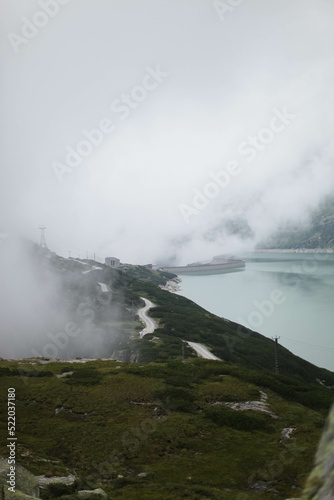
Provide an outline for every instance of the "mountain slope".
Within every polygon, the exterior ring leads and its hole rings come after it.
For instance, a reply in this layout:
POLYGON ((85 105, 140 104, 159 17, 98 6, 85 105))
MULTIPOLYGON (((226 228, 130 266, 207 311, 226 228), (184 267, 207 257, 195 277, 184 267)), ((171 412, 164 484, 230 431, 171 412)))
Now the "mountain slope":
MULTIPOLYGON (((173 275, 163 272, 151 270, 141 266, 127 266, 123 269, 113 269, 97 262, 66 259, 50 253, 45 254, 36 248, 39 273, 45 268, 61 281, 60 293, 64 299, 66 311, 63 315, 71 325, 77 325, 80 334, 75 338, 67 338, 66 347, 57 349, 57 355, 53 356, 52 349, 47 350, 42 348, 43 344, 39 343, 38 350, 42 356, 68 358, 79 356, 84 357, 114 358, 126 361, 157 361, 161 362, 172 359, 181 359, 184 345, 186 358, 196 358, 196 353, 182 341, 198 342, 203 344, 222 360, 236 362, 246 367, 262 369, 272 373, 274 366, 274 342, 270 339, 230 321, 215 316, 188 299, 161 289, 158 285, 166 283, 173 275), (144 327, 136 315, 139 308, 145 305, 140 297, 146 297, 157 306, 148 313, 155 319, 159 326, 155 332, 140 339, 139 332, 144 327), (101 283, 106 286, 109 292, 102 292, 101 283)), ((316 383, 316 378, 324 381, 327 386, 334 386, 334 374, 328 370, 322 369, 296 356, 283 347, 279 345, 280 370, 282 375, 293 376, 304 382, 316 383)))
MULTIPOLYGON (((0 433, 0 454, 7 456, 7 408, 8 386, 16 389, 16 412, 17 460, 32 473, 51 476, 75 474, 79 489, 103 488, 111 499, 218 499, 284 499, 301 491, 312 464, 314 452, 333 396, 334 374, 310 364, 280 346, 280 375, 273 374, 274 346, 273 341, 234 323, 211 314, 190 300, 160 288, 172 275, 137 266, 113 269, 96 262, 64 258, 31 246, 32 260, 30 264, 40 283, 57 281, 57 292, 63 298, 55 303, 67 322, 60 331, 49 325, 54 334, 36 347, 45 357, 13 361, 0 360, 0 433), (139 333, 143 328, 136 315, 143 302, 140 296, 150 300, 157 306, 149 312, 159 325, 155 332, 140 339, 139 333), (186 346, 184 341, 201 342, 223 361, 211 361, 197 358, 195 351, 186 346), (77 356, 115 358, 106 360, 69 359, 77 356), (316 379, 326 382, 322 386, 316 379)), ((63 500, 77 500, 77 495, 63 496, 63 500)))
POLYGON ((280 230, 267 242, 263 245, 259 245, 263 248, 292 249, 334 249, 334 200, 329 200, 313 214, 310 224, 305 227, 292 227, 280 230))

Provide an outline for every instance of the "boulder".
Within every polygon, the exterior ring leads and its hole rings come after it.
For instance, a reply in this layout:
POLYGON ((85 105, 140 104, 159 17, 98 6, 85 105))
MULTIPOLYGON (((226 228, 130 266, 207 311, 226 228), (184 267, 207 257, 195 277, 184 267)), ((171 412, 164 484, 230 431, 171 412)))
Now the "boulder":
POLYGON ((28 495, 27 495, 18 490, 15 490, 15 492, 8 491, 7 488, 4 488, 4 492, 3 497, 4 500, 34 500, 37 498, 32 496, 28 495))
POLYGON ((62 496, 63 495, 69 495, 74 493, 76 489, 77 483, 77 479, 75 475, 71 475, 64 477, 56 477, 37 476, 40 495, 41 499, 48 499, 62 496))
POLYGON ((306 483, 302 498, 304 500, 334 500, 334 405, 333 405, 327 420, 318 448, 315 459, 315 466, 306 483))
MULTIPOLYGON (((15 466, 15 490, 21 492, 26 495, 37 498, 39 497, 39 492, 38 481, 35 476, 23 467, 16 463, 15 466)), ((7 459, 0 457, 0 485, 1 491, 7 493, 9 484, 8 486, 7 482, 8 478, 7 474, 10 472, 10 467, 7 459)), ((8 494, 14 495, 14 493, 8 492, 8 494)))
POLYGON ((104 490, 100 488, 96 488, 98 489, 90 490, 84 490, 78 491, 77 495, 80 499, 89 500, 104 500, 108 498, 108 496, 104 490))

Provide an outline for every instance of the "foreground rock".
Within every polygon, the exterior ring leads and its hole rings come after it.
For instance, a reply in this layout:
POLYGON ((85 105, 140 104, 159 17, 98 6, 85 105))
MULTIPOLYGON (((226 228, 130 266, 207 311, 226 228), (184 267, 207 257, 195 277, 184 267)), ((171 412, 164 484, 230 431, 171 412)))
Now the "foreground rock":
POLYGON ((15 492, 8 491, 7 488, 5 488, 3 494, 3 500, 36 500, 36 497, 31 496, 23 493, 21 491, 15 490, 15 492))
POLYGON ((302 498, 304 500, 334 500, 334 405, 333 405, 326 423, 324 431, 320 441, 315 460, 315 466, 308 479, 306 485, 302 498))
POLYGON ((41 498, 46 500, 64 495, 72 494, 75 492, 77 485, 77 479, 74 475, 70 475, 65 477, 53 477, 37 476, 40 495, 41 498))
POLYGON ((101 488, 98 488, 94 490, 84 490, 78 491, 77 497, 78 496, 80 500, 81 499, 86 500, 105 500, 109 497, 108 496, 101 488))
MULTIPOLYGON (((15 490, 19 490, 21 494, 27 495, 33 497, 38 497, 39 495, 38 481, 35 476, 28 471, 23 467, 16 463, 15 470, 15 490)), ((3 496, 6 498, 18 498, 18 492, 12 493, 8 491, 8 486, 11 486, 7 482, 8 478, 7 474, 9 473, 10 467, 8 463, 8 459, 0 458, 0 484, 1 492, 4 491, 0 498, 3 496)))
POLYGON ((73 475, 62 477, 57 477, 35 476, 19 464, 15 463, 15 485, 11 491, 7 488, 10 486, 7 482, 10 469, 7 459, 0 457, 0 500, 33 500, 37 498, 41 498, 46 500, 53 499, 66 495, 70 495, 74 498, 85 500, 106 500, 109 496, 100 488, 93 490, 85 490, 77 491, 78 483, 77 477, 73 475))
POLYGON ((260 411, 270 414, 270 416, 274 418, 278 418, 269 408, 268 399, 268 395, 264 392, 260 390, 260 401, 250 401, 238 402, 234 402, 222 403, 226 406, 234 410, 239 411, 251 410, 260 411))

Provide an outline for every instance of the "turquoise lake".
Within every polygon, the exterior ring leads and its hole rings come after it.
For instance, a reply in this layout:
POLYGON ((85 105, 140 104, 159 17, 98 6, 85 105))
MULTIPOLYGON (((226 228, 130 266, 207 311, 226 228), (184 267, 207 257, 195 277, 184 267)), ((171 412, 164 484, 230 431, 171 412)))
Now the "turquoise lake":
POLYGON ((202 276, 181 275, 181 289, 178 293, 187 297, 214 314, 242 324, 268 337, 280 336, 279 343, 297 355, 317 365, 334 371, 334 254, 308 253, 254 253, 237 256, 246 260, 246 267, 244 271, 202 276))

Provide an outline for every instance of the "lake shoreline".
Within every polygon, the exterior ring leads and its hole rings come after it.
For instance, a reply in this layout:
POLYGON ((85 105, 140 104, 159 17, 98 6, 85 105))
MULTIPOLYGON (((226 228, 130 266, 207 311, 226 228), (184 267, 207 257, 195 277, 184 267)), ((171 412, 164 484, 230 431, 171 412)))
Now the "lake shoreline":
POLYGON ((255 252, 242 254, 247 263, 244 272, 201 276, 182 275, 182 289, 179 293, 196 303, 211 313, 247 327, 269 338, 276 334, 281 337, 281 344, 296 355, 320 367, 333 371, 333 351, 334 347, 332 334, 334 285, 334 252, 323 249, 317 253, 313 250, 305 249, 259 249, 255 252), (282 300, 277 305, 272 298, 278 292, 282 300))
POLYGON ((329 249, 316 248, 316 249, 301 248, 299 249, 260 249, 254 250, 254 253, 334 253, 334 249, 329 248, 329 249))
POLYGON ((173 279, 167 281, 165 285, 157 285, 162 289, 168 291, 172 293, 176 293, 179 291, 181 291, 181 287, 180 282, 181 284, 182 280, 181 278, 177 276, 178 277, 172 278, 173 279))

